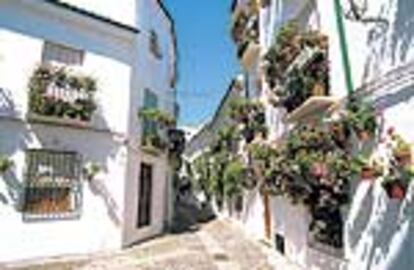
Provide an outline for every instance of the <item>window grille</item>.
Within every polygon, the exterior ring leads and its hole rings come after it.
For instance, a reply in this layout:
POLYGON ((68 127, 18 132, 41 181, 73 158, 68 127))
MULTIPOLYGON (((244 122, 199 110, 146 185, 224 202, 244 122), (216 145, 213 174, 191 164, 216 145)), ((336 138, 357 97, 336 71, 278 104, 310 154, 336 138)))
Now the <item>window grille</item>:
POLYGON ((65 152, 50 150, 45 150, 27 150, 26 155, 27 166, 23 210, 23 216, 24 220, 42 219, 56 219, 75 218, 80 215, 81 201, 81 183, 80 179, 81 173, 81 163, 80 156, 74 152, 65 152))
POLYGON ((43 63, 47 63, 54 62, 67 65, 83 65, 84 51, 72 48, 67 46, 46 41, 44 44, 42 58, 43 63))

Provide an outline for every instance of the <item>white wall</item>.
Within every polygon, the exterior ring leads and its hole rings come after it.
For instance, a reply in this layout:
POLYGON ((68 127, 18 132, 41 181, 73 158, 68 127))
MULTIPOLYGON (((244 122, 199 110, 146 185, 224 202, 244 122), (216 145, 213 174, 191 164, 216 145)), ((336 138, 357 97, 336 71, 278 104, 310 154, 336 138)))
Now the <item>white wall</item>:
POLYGON ((6 174, 0 184, 0 218, 2 222, 0 235, 3 240, 0 245, 0 261, 9 261, 62 254, 77 254, 119 248, 120 244, 123 206, 123 184, 122 180, 126 161, 125 149, 113 141, 109 134, 97 134, 65 128, 49 127, 38 125, 29 126, 19 122, 2 120, 0 132, 0 152, 11 157, 15 163, 15 167, 11 172, 6 174), (83 199, 80 219, 70 220, 56 220, 32 222, 23 221, 22 214, 19 210, 19 202, 22 198, 23 193, 22 186, 24 179, 25 158, 24 149, 40 148, 76 151, 82 155, 84 161, 93 161, 105 166, 105 172, 99 175, 94 183, 82 182, 83 199))
POLYGON ((160 109, 174 116, 175 90, 171 83, 171 79, 175 72, 175 52, 170 22, 156 0, 137 0, 137 22, 141 33, 135 38, 136 46, 134 50, 134 72, 131 89, 131 96, 129 104, 129 117, 128 128, 130 136, 128 154, 127 182, 125 192, 125 201, 126 209, 124 215, 125 223, 123 235, 123 246, 160 234, 163 230, 165 223, 171 215, 171 206, 167 195, 172 187, 172 179, 166 155, 149 155, 140 149, 141 137, 141 127, 138 113, 144 102, 143 97, 144 89, 149 89, 158 96, 158 105, 160 109), (153 165, 154 172, 153 183, 151 226, 142 228, 136 227, 139 186, 139 169, 141 161, 153 165), (162 59, 157 59, 150 51, 150 30, 156 31, 158 37, 162 55, 162 59))
POLYGON ((11 157, 15 163, 15 168, 0 181, 0 217, 2 221, 0 233, 2 240, 0 244, 0 261, 10 261, 65 254, 75 254, 117 249, 121 247, 125 197, 125 182, 127 159, 127 151, 115 133, 126 134, 128 130, 128 118, 132 71, 134 37, 132 33, 126 33, 110 27, 103 28, 94 22, 73 17, 64 10, 52 6, 29 2, 1 1, 0 7, 0 95, 0 153, 11 157), (92 122, 93 128, 105 130, 101 132, 35 124, 28 125, 24 122, 28 104, 28 80, 36 66, 40 63, 43 40, 49 40, 85 50, 84 66, 80 69, 84 74, 94 76, 98 85, 97 98, 98 110, 92 122), (82 155, 85 162, 92 161, 104 166, 105 172, 99 175, 95 182, 82 184, 83 196, 82 211, 79 219, 31 222, 23 221, 21 212, 17 209, 21 195, 24 178, 25 159, 24 150, 31 148, 46 148, 78 151, 82 155))
POLYGON ((89 11, 97 14, 125 24, 133 26, 135 25, 136 13, 135 5, 136 0, 119 0, 115 1, 111 0, 65 0, 61 1, 69 4, 89 11))

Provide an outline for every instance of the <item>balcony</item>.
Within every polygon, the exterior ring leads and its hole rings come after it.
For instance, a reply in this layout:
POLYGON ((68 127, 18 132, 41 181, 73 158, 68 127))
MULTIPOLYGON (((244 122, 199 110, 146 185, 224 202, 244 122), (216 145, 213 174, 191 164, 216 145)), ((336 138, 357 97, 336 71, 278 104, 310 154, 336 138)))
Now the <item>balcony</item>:
POLYGON ((156 108, 144 108, 139 111, 138 115, 142 120, 142 128, 141 149, 145 152, 152 155, 160 155, 166 153, 169 148, 169 135, 168 133, 169 129, 175 126, 175 118, 167 113, 156 108))
POLYGON ((334 110, 339 103, 339 99, 331 96, 313 96, 308 98, 305 102, 293 111, 287 115, 285 120, 290 123, 302 121, 307 121, 331 112, 334 110))
POLYGON ((48 65, 40 65, 34 72, 29 83, 29 108, 27 117, 29 121, 50 124, 69 126, 80 128, 86 128, 90 126, 93 115, 97 107, 94 99, 94 95, 97 89, 95 80, 88 76, 76 74, 69 70, 63 67, 56 67, 48 65))
POLYGON ((254 64, 257 59, 259 58, 260 54, 260 45, 255 41, 251 40, 245 42, 241 45, 240 46, 238 52, 238 57, 240 58, 243 65, 246 69, 250 69, 254 64))
POLYGON ((249 14, 256 13, 257 15, 258 7, 259 7, 258 2, 260 1, 256 0, 233 0, 231 9, 233 20, 236 20, 239 15, 244 12, 251 13, 249 14))

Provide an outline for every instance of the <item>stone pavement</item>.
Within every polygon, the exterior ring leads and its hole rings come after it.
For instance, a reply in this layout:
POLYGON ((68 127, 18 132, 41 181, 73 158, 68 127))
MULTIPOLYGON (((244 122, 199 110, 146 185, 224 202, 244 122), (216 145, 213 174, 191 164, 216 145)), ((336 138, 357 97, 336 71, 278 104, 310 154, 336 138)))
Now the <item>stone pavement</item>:
POLYGON ((135 269, 142 270, 270 270, 275 269, 268 263, 267 256, 259 244, 249 239, 244 235, 240 228, 225 220, 215 220, 208 223, 200 225, 199 229, 194 231, 189 231, 178 234, 172 234, 160 237, 122 251, 118 253, 103 257, 90 259, 82 262, 70 262, 54 264, 46 264, 38 266, 34 266, 20 269, 40 270, 62 269, 101 270, 125 270, 135 269))

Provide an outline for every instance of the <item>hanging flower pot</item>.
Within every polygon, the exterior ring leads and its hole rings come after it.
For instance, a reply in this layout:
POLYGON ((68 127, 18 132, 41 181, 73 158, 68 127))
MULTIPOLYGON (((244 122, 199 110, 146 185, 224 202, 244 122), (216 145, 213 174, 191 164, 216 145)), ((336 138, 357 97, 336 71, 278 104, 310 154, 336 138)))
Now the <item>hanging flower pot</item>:
POLYGON ((361 173, 361 179, 364 180, 374 180, 376 178, 377 174, 377 173, 374 168, 367 166, 366 166, 362 168, 361 173))
POLYGON ((397 181, 392 181, 394 182, 389 182, 384 184, 384 187, 386 191, 389 198, 392 199, 403 200, 405 196, 406 192, 406 188, 401 182, 397 181))
POLYGON ((324 96, 326 95, 326 91, 325 87, 323 83, 318 82, 314 84, 312 91, 312 95, 315 96, 324 96))
POLYGON ((411 152, 410 149, 405 149, 400 151, 394 152, 394 155, 397 162, 402 166, 406 166, 411 164, 412 160, 411 152))
POLYGON ((393 185, 392 187, 391 194, 391 198, 394 199, 403 200, 405 196, 406 190, 400 185, 393 185))
POLYGON ((371 140, 372 139, 372 135, 369 131, 365 130, 362 130, 357 132, 357 136, 362 142, 366 142, 371 140))

